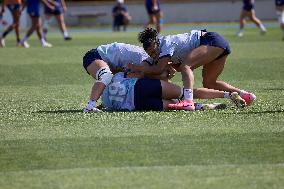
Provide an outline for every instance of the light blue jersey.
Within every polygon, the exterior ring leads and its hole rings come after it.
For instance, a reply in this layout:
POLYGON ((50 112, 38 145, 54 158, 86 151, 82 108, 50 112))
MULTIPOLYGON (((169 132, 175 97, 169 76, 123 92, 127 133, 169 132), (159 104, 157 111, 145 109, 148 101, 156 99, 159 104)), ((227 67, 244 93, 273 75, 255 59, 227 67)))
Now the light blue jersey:
POLYGON ((124 74, 123 72, 119 72, 112 78, 112 82, 106 87, 102 95, 102 100, 104 107, 105 107, 109 110, 126 110, 131 111, 135 109, 134 100, 134 91, 135 85, 138 79, 136 78, 124 78, 124 74))
POLYGON ((178 64, 183 63, 183 62, 186 58, 189 52, 196 48, 200 45, 200 41, 201 31, 195 30, 193 30, 189 33, 188 33, 173 35, 164 36, 159 39, 160 41, 160 53, 159 58, 166 57, 171 57, 171 62, 172 60, 173 64, 178 64))
POLYGON ((115 42, 115 43, 108 44, 106 45, 102 45, 97 48, 98 52, 103 60, 113 69, 122 68, 127 68, 128 63, 139 64, 145 60, 150 63, 149 61, 151 60, 149 56, 144 50, 143 48, 136 46, 128 44, 120 43, 115 42))

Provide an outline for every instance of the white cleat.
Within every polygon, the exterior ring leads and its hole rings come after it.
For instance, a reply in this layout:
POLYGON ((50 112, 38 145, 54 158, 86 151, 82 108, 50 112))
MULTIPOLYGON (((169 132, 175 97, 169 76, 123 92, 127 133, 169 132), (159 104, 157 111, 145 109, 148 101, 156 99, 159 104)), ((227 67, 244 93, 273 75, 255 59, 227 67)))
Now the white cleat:
POLYGON ((243 37, 243 32, 237 32, 236 35, 238 37, 243 37))
POLYGON ((18 45, 19 47, 30 48, 30 46, 26 41, 24 42, 19 42, 18 45))
POLYGON ((6 39, 2 38, 0 40, 0 47, 5 47, 5 40, 6 39))
POLYGON ((268 32, 266 30, 260 30, 260 35, 264 35, 268 32))
POLYGON ((53 45, 47 42, 46 42, 42 44, 42 47, 45 48, 51 48, 52 46, 53 45))

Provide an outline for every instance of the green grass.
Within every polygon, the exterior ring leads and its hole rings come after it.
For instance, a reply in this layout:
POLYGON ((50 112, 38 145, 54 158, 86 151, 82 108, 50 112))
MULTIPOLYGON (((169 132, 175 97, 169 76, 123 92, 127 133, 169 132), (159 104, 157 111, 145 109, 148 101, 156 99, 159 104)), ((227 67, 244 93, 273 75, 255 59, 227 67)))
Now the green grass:
MULTIPOLYGON (((229 58, 221 79, 241 88, 253 91, 258 99, 254 105, 244 109, 237 109, 227 101, 218 99, 205 102, 224 102, 228 104, 229 109, 218 111, 194 112, 112 112, 97 114, 85 114, 81 112, 88 98, 92 80, 82 69, 82 57, 86 51, 99 45, 115 41, 133 43, 137 44, 137 32, 117 33, 74 33, 72 42, 64 42, 59 34, 53 33, 48 39, 56 47, 49 49, 41 49, 38 41, 34 36, 30 41, 31 49, 14 48, 14 35, 7 38, 7 48, 0 50, 0 188, 119 188, 176 188, 217 189, 272 188, 279 189, 284 187, 284 68, 284 56, 280 28, 271 28, 266 36, 259 36, 255 29, 249 29, 243 38, 235 38, 233 29, 223 29, 217 30, 229 40, 233 51, 229 58)), ((197 88, 201 86, 201 73, 199 69, 195 72, 197 88)), ((173 82, 180 84, 181 79, 178 75, 173 82)), ((187 31, 168 31, 163 34, 185 32, 187 31)))

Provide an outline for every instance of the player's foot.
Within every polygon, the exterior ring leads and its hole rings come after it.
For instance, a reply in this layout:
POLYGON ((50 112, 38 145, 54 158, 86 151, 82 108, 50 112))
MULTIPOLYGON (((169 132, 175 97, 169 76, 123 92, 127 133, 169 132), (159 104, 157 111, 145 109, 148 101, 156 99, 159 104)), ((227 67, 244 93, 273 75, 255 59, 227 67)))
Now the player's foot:
POLYGON ((43 49, 44 48, 48 48, 52 47, 52 44, 48 43, 49 42, 45 42, 43 43, 42 44, 43 49))
POLYGON ((247 105, 245 100, 242 98, 241 97, 237 92, 234 92, 230 94, 230 98, 235 105, 239 108, 243 108, 247 105))
POLYGON ((174 104, 169 104, 168 107, 169 109, 178 110, 182 110, 193 111, 195 110, 195 106, 193 100, 183 100, 174 104))
POLYGON ((236 33, 236 36, 239 37, 243 37, 243 32, 240 31, 236 33))
POLYGON ((256 96, 252 93, 242 93, 241 98, 245 100, 247 106, 251 105, 256 99, 256 96))
POLYGON ((63 38, 65 39, 63 40, 67 41, 72 40, 72 37, 68 36, 63 38))
POLYGON ((0 38, 0 47, 5 47, 5 39, 4 38, 0 38))
POLYGON ((260 30, 260 35, 264 35, 268 32, 266 30, 260 30))
POLYGON ((195 103, 195 110, 216 110, 225 109, 227 108, 226 104, 219 103, 207 104, 195 103))
POLYGON ((31 46, 25 41, 23 42, 19 42, 18 45, 20 47, 29 48, 31 46))
POLYGON ((86 113, 96 113, 101 112, 103 111, 95 107, 91 108, 86 107, 86 108, 83 109, 83 112, 86 113))

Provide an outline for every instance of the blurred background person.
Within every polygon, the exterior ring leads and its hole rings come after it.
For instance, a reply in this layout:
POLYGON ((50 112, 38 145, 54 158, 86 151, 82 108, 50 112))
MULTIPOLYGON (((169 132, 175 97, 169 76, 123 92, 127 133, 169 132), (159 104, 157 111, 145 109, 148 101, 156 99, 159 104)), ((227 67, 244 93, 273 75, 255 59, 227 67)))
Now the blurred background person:
POLYGON ((45 40, 43 36, 42 27, 42 22, 40 16, 40 3, 41 1, 52 9, 54 9, 54 1, 44 0, 26 0, 26 2, 27 12, 31 19, 32 24, 28 31, 27 32, 25 37, 20 41, 20 45, 26 48, 28 48, 30 47, 28 43, 27 42, 28 38, 32 35, 34 31, 36 31, 39 39, 41 42, 42 47, 52 47, 52 45, 45 40))
POLYGON ((0 24, 3 28, 4 27, 8 24, 6 20, 3 19, 3 13, 0 12, 0 24))
POLYGON ((147 28, 151 26, 151 25, 155 25, 157 31, 158 31, 159 34, 161 30, 161 19, 162 13, 160 7, 160 0, 145 0, 145 4, 146 8, 149 18, 149 20, 145 27, 147 28))
POLYGON ((240 29, 236 34, 237 36, 241 37, 243 36, 244 28, 246 22, 246 18, 248 18, 260 29, 260 33, 263 34, 267 33, 266 32, 266 29, 262 23, 256 16, 255 10, 254 8, 255 0, 243 0, 243 7, 240 16, 240 29))
POLYGON ((114 6, 112 10, 113 22, 113 31, 120 31, 120 27, 122 26, 124 31, 126 31, 127 26, 129 23, 131 19, 131 18, 128 12, 127 8, 124 4, 124 0, 117 0, 117 2, 115 6, 114 6))
POLYGON ((53 10, 45 4, 44 5, 44 13, 43 30, 43 34, 46 40, 46 37, 48 30, 50 22, 53 16, 56 18, 58 25, 63 35, 65 41, 66 40, 70 40, 72 39, 69 35, 67 30, 64 18, 64 14, 67 10, 67 6, 66 5, 65 0, 55 0, 55 9, 53 10))
POLYGON ((283 34, 282 39, 284 42, 284 0, 275 0, 276 10, 276 12, 278 16, 278 21, 282 30, 283 34))
POLYGON ((17 45, 20 41, 20 19, 22 7, 22 0, 3 0, 0 15, 2 17, 5 10, 5 6, 8 8, 12 15, 13 21, 13 23, 7 27, 3 33, 0 38, 0 47, 5 47, 5 38, 14 28, 15 30, 17 45))

